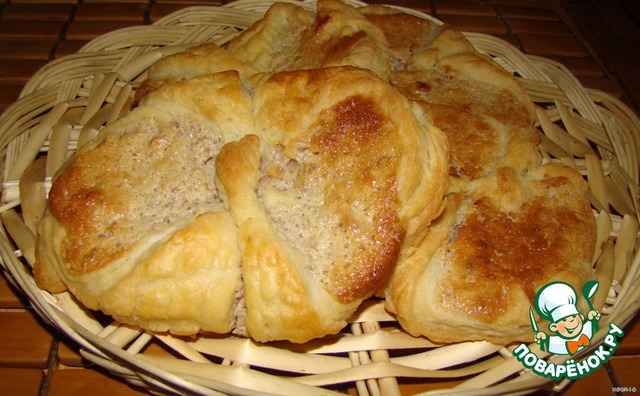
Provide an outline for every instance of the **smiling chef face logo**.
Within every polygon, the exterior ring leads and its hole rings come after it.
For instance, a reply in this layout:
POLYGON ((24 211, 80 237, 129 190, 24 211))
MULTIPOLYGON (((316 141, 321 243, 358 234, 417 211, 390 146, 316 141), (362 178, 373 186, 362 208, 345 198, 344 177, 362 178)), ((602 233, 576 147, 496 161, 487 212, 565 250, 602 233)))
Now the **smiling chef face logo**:
POLYGON ((569 284, 562 282, 553 282, 545 285, 537 292, 534 303, 535 310, 541 318, 548 321, 548 333, 539 329, 532 307, 529 311, 530 322, 533 330, 533 339, 543 352, 559 355, 568 355, 569 359, 564 363, 560 364, 545 360, 543 356, 539 356, 524 343, 517 346, 513 351, 513 355, 527 368, 539 375, 557 380, 564 378, 571 380, 582 377, 596 370, 606 363, 618 347, 618 338, 623 336, 624 332, 612 321, 609 325, 601 345, 591 345, 595 335, 599 329, 600 312, 594 308, 590 300, 596 293, 598 289, 598 281, 589 281, 582 287, 582 297, 586 299, 589 309, 585 316, 577 308, 578 294, 569 284), (592 350, 591 354, 579 360, 572 358, 575 354, 587 348, 592 350))
POLYGON ((534 341, 539 344, 542 350, 561 355, 573 355, 580 350, 589 346, 594 333, 598 330, 598 321, 600 317, 600 312, 591 306, 590 298, 597 290, 598 283, 586 283, 584 288, 583 295, 589 303, 590 309, 585 316, 578 311, 577 304, 578 296, 575 290, 568 284, 561 282, 553 282, 546 285, 539 290, 535 299, 535 309, 540 317, 550 322, 548 329, 556 335, 549 335, 543 331, 538 330, 537 326, 532 316, 531 321, 534 333, 534 341))

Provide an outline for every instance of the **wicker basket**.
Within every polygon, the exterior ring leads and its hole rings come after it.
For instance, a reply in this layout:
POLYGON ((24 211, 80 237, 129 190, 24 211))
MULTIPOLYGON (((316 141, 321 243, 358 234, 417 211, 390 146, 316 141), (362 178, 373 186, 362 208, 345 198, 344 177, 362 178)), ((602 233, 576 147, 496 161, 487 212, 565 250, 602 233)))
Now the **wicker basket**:
MULTIPOLYGON (((187 394, 329 394, 355 388, 359 394, 401 395, 405 381, 413 385, 457 381, 457 387, 433 393, 478 394, 526 393, 542 388, 562 389, 569 381, 553 382, 527 370, 511 355, 514 347, 478 342, 442 346, 405 334, 379 301, 372 300, 363 305, 343 333, 299 346, 282 343, 259 345, 247 339, 228 337, 183 338, 154 334, 108 321, 85 310, 68 294, 52 295, 37 288, 30 272, 34 254, 33 214, 23 211, 21 200, 32 200, 30 207, 43 205, 51 176, 78 145, 94 136, 102 125, 113 120, 145 76, 146 69, 159 58, 200 42, 226 43, 262 16, 272 2, 241 0, 222 7, 190 7, 170 15, 149 26, 127 28, 96 38, 75 54, 51 62, 32 77, 17 101, 0 116, 0 145, 4 159, 0 218, 4 226, 0 235, 1 259, 10 280, 31 299, 32 304, 42 317, 80 345, 83 357, 152 392, 187 394), (150 352, 149 344, 161 344, 168 353, 150 352), (22 192, 17 181, 26 178, 22 192)), ((516 75, 537 104, 538 129, 543 137, 540 149, 546 161, 558 161, 575 167, 588 179, 592 205, 598 228, 598 248, 593 263, 602 289, 593 305, 602 311, 601 329, 591 345, 598 345, 611 321, 623 328, 636 314, 640 302, 638 236, 640 120, 618 100, 601 92, 585 89, 562 65, 546 59, 524 55, 502 40, 479 34, 466 34, 474 46, 516 75)), ((534 344, 531 349, 557 363, 566 358, 542 353, 534 344)), ((412 10, 402 10, 426 18, 432 18, 412 10)), ((313 2, 298 3, 314 10, 313 2)))

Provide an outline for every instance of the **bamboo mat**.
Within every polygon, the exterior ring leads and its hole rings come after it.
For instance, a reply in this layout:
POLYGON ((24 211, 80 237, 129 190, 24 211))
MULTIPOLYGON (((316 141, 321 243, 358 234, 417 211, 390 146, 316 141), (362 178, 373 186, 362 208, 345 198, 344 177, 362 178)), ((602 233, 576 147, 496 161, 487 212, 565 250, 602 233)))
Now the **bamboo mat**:
MULTIPOLYGON (((623 7, 625 2, 605 0, 577 0, 555 1, 503 0, 480 1, 468 0, 373 0, 381 3, 394 4, 423 11, 464 31, 490 34, 510 42, 527 54, 551 58, 565 65, 585 87, 602 90, 620 98, 638 112, 640 85, 640 29, 633 18, 633 9, 623 7)), ((221 5, 222 1, 186 0, 4 0, 0 0, 0 112, 15 101, 24 85, 33 73, 49 61, 75 52, 90 40, 102 34, 124 27, 149 24, 170 13, 191 5, 221 5)), ((66 340, 38 319, 25 300, 0 277, 0 338, 4 341, 0 346, 0 395, 50 395, 105 394, 132 395, 145 393, 101 370, 88 364, 66 340)), ((562 391, 567 395, 594 394, 611 395, 613 386, 640 387, 640 325, 637 320, 628 329, 615 355, 601 370, 572 384, 562 391)), ((455 384, 445 380, 427 385, 408 381, 401 389, 407 394, 448 387, 455 384)), ((158 345, 151 345, 153 354, 162 356, 169 353, 158 345)), ((355 390, 345 385, 343 392, 355 395, 355 390)), ((540 396, 551 391, 539 391, 540 396)))

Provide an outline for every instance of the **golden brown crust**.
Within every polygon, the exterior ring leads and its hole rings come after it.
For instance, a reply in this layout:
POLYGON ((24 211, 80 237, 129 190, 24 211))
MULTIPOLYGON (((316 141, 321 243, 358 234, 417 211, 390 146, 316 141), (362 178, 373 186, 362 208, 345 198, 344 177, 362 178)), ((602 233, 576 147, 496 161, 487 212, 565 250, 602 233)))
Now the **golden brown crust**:
POLYGON ((479 54, 472 52, 454 52, 453 54, 441 57, 431 67, 418 70, 402 70, 392 74, 391 83, 408 98, 419 104, 434 124, 446 134, 450 149, 449 154, 450 191, 463 191, 469 181, 491 174, 499 167, 506 166, 522 171, 534 166, 540 161, 535 147, 539 141, 532 128, 535 113, 531 100, 513 77, 479 54))
POLYGON ((506 125, 527 128, 532 127, 535 116, 535 112, 532 103, 526 94, 515 80, 494 68, 480 57, 465 54, 454 56, 458 59, 445 58, 434 70, 398 73, 392 77, 394 85, 405 92, 407 96, 433 104, 450 106, 463 109, 480 116, 488 116, 506 125), (469 62, 475 63, 476 67, 470 70, 463 66, 469 62), (498 81, 508 79, 513 81, 512 85, 498 81), (486 70, 479 72, 482 68, 478 65, 482 65, 486 70), (468 72, 473 74, 464 74, 468 72))
POLYGON ((413 144, 422 140, 426 131, 416 119, 409 102, 369 71, 353 68, 325 68, 313 70, 277 73, 256 88, 254 99, 256 125, 262 148, 262 160, 257 162, 257 141, 243 139, 237 144, 225 146, 218 159, 219 176, 239 227, 243 249, 243 275, 247 308, 247 331, 257 340, 286 338, 298 342, 342 329, 347 318, 364 299, 369 297, 386 282, 395 262, 405 233, 411 219, 401 212, 402 204, 419 195, 422 206, 416 209, 424 216, 436 216, 438 207, 424 207, 430 201, 440 201, 446 185, 446 155, 429 157, 427 149, 434 144, 413 144), (232 166, 225 165, 230 158, 236 158, 232 166), (438 188, 430 189, 431 183, 439 183, 438 188))
POLYGON ((230 314, 240 279, 240 257, 235 227, 223 204, 215 183, 215 169, 212 161, 224 142, 252 129, 251 108, 235 71, 165 85, 145 97, 140 107, 103 129, 98 137, 81 148, 55 178, 49 197, 49 208, 40 224, 35 276, 38 283, 56 293, 67 288, 91 309, 100 309, 127 323, 136 323, 155 331, 171 331, 178 334, 192 334, 201 330, 224 332, 231 330, 234 320, 230 314), (192 303, 189 295, 202 299, 204 304, 219 304, 204 313, 192 303), (228 282, 228 287, 212 289, 220 281, 228 282), (232 100, 235 106, 225 105, 232 100))
POLYGON ((455 54, 476 52, 473 47, 460 31, 446 24, 409 14, 388 6, 372 5, 358 8, 358 11, 383 32, 388 42, 390 51, 393 72, 426 70, 431 69, 442 59, 455 54))
POLYGON ((432 122, 446 134, 449 145, 449 188, 444 213, 426 229, 426 237, 407 240, 385 296, 387 308, 396 313, 402 326, 413 335, 423 335, 440 342, 456 342, 468 340, 487 340, 498 343, 506 343, 516 340, 530 340, 531 332, 526 313, 538 287, 551 280, 564 280, 577 287, 592 275, 590 257, 594 242, 594 224, 589 202, 584 198, 585 182, 577 172, 570 168, 552 164, 541 166, 536 147, 539 138, 533 128, 535 113, 532 101, 516 80, 489 58, 476 52, 460 32, 445 25, 431 30, 419 25, 406 25, 400 29, 394 29, 394 21, 411 19, 388 10, 373 7, 362 9, 363 13, 383 30, 399 59, 390 80, 398 90, 421 107, 432 122))
POLYGON ((383 78, 388 78, 390 70, 389 61, 389 51, 384 34, 364 17, 353 7, 338 0, 319 0, 315 15, 291 3, 277 3, 268 10, 264 18, 242 33, 238 38, 226 46, 231 54, 244 62, 254 65, 258 72, 272 74, 282 71, 305 70, 327 67, 352 66, 370 70, 383 78))
POLYGON ((272 73, 280 69, 279 65, 288 62, 288 55, 297 50, 300 43, 300 36, 304 30, 309 28, 314 21, 313 14, 291 3, 274 3, 260 20, 244 31, 235 39, 225 46, 231 56, 246 64, 250 64, 259 72, 272 73))
POLYGON ((116 319, 157 331, 193 334, 200 331, 235 332, 262 341, 286 339, 297 343, 339 331, 361 302, 386 287, 387 305, 409 333, 447 342, 484 339, 499 343, 531 338, 527 310, 537 287, 551 280, 564 280, 576 286, 592 275, 588 264, 594 239, 592 211, 583 196, 586 186, 578 173, 557 164, 538 165, 533 103, 515 79, 490 59, 476 52, 460 31, 382 6, 355 8, 335 0, 319 0, 316 15, 293 4, 274 4, 263 18, 224 48, 205 44, 165 58, 149 69, 149 78, 137 92, 132 112, 102 130, 99 137, 80 149, 57 178, 51 191, 50 209, 41 224, 35 273, 37 283, 56 292, 68 289, 89 307, 111 313, 116 319), (156 197, 154 185, 172 193, 156 197))
POLYGON ((336 67, 279 73, 255 86, 252 98, 244 91, 238 73, 230 72, 165 83, 142 98, 139 107, 102 130, 98 138, 83 146, 56 178, 50 199, 50 210, 41 226, 40 255, 36 268, 43 285, 55 285, 59 279, 88 307, 105 311, 123 322, 138 324, 152 330, 186 334, 202 331, 224 332, 240 331, 260 341, 283 339, 300 342, 339 331, 361 302, 385 284, 392 270, 405 235, 415 218, 428 219, 437 216, 446 184, 446 153, 441 153, 444 136, 425 122, 422 112, 371 71, 350 67, 336 67), (215 306, 206 312, 186 303, 190 295, 215 306), (237 316, 244 308, 246 319, 237 316))
MULTIPOLYGON (((236 303, 235 294, 240 285, 241 269, 239 244, 237 238, 235 224, 227 210, 204 212, 173 233, 168 239, 157 245, 136 261, 130 273, 101 294, 96 308, 109 312, 117 319, 125 323, 134 323, 152 331, 170 331, 176 334, 192 335, 201 331, 227 333, 234 329, 236 319, 232 313, 236 303)), ((80 298, 86 295, 79 291, 74 291, 80 298)))
POLYGON ((349 261, 332 267, 328 284, 340 300, 345 301, 371 296, 371 291, 383 286, 394 265, 405 232, 396 213, 399 205, 396 193, 396 175, 398 171, 398 161, 402 148, 396 145, 399 139, 395 125, 374 98, 361 95, 346 98, 334 106, 319 113, 319 124, 312 126, 318 131, 310 140, 310 150, 322 155, 317 171, 306 176, 310 178, 322 178, 327 196, 324 206, 331 207, 340 214, 341 226, 349 231, 350 239, 360 237, 365 243, 349 261), (372 224, 368 220, 371 216, 376 220, 372 224), (344 279, 351 279, 346 284, 344 279))
MULTIPOLYGON (((327 322, 318 311, 318 301, 310 299, 310 290, 314 285, 305 282, 298 265, 300 259, 295 252, 296 246, 291 246, 274 232, 273 225, 259 202, 257 192, 260 175, 260 139, 254 135, 248 135, 239 141, 228 144, 221 151, 216 160, 221 184, 228 195, 233 214, 238 225, 242 252, 244 293, 247 309, 246 325, 247 331, 255 340, 262 341, 285 339, 295 342, 304 342, 311 338, 337 332, 342 327, 345 313, 335 309, 340 305, 326 298, 320 302, 332 304, 333 313, 340 319, 337 323, 327 322)), ((341 307, 348 312, 350 307, 341 307)), ((323 294, 321 289, 316 291, 323 294)))
POLYGON ((555 165, 547 165, 530 172, 521 186, 517 184, 515 172, 509 168, 499 168, 495 174, 495 182, 487 180, 482 182, 493 184, 480 198, 476 197, 472 207, 459 226, 454 226, 455 236, 450 244, 457 246, 449 250, 451 254, 449 261, 452 272, 465 274, 476 281, 483 291, 482 295, 471 294, 463 281, 447 285, 448 295, 442 298, 474 318, 492 321, 511 308, 512 301, 501 298, 504 285, 522 290, 529 300, 533 300, 541 279, 551 279, 557 274, 562 272, 571 261, 588 263, 595 243, 594 233, 595 223, 589 204, 583 197, 584 188, 576 189, 570 178, 582 180, 579 175, 567 175, 565 169, 553 169, 555 165), (505 194, 507 203, 500 202, 505 194))
POLYGON ((374 5, 360 8, 357 10, 371 22, 383 31, 387 40, 390 49, 398 58, 406 60, 414 53, 422 51, 424 46, 430 44, 440 29, 436 23, 430 20, 394 10, 387 7, 374 5))
POLYGON ((147 77, 137 89, 129 107, 135 108, 146 95, 160 88, 163 84, 182 81, 223 72, 234 71, 238 72, 243 84, 251 85, 257 73, 253 66, 242 62, 232 56, 224 49, 213 43, 204 43, 163 58, 152 65, 147 72, 147 77))
POLYGON ((141 223, 151 231, 156 226, 168 221, 177 221, 181 218, 168 218, 160 211, 150 212, 144 208, 148 205, 162 205, 169 214, 179 207, 187 208, 181 216, 191 216, 202 205, 216 205, 220 203, 212 178, 213 168, 204 162, 209 158, 213 158, 223 142, 252 127, 250 120, 251 109, 235 73, 231 72, 170 85, 147 98, 145 107, 104 130, 100 137, 81 149, 57 177, 50 191, 49 204, 51 213, 67 232, 60 251, 72 274, 91 272, 126 254, 135 242, 141 223), (161 189, 188 193, 192 200, 187 202, 178 202, 160 194, 161 189), (217 92, 211 99, 199 100, 204 92, 217 92), (183 98, 180 106, 172 105, 176 97, 183 98), (219 119, 235 119, 229 123, 214 121, 219 119), (184 181, 182 175, 186 172, 192 176, 184 181), (231 101, 237 105, 232 106, 224 104, 231 101))
POLYGON ((526 312, 533 301, 538 288, 551 281, 565 281, 578 288, 593 275, 589 264, 595 241, 595 222, 589 205, 583 196, 584 182, 579 174, 568 167, 551 164, 538 167, 521 176, 508 168, 500 168, 493 176, 478 182, 467 199, 462 193, 448 198, 449 205, 442 218, 434 225, 417 253, 399 265, 391 293, 394 304, 390 305, 405 328, 414 335, 424 335, 438 342, 455 342, 467 340, 487 340, 497 343, 531 340, 531 330, 526 312))

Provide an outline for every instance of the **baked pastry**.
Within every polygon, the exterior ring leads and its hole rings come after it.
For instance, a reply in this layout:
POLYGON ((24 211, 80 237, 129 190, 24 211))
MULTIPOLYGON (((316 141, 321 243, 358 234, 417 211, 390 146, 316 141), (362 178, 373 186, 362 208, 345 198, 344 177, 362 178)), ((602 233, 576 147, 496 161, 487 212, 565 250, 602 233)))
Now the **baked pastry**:
POLYGON ((253 102, 257 134, 261 143, 261 162, 257 157, 257 142, 251 142, 253 149, 241 147, 249 142, 228 147, 232 152, 245 153, 244 165, 253 164, 253 169, 240 175, 237 163, 228 164, 227 145, 218 157, 218 174, 239 230, 242 255, 245 300, 247 308, 246 326, 250 335, 259 340, 286 338, 299 341, 342 329, 359 304, 384 285, 395 265, 405 234, 414 232, 415 219, 429 220, 439 214, 446 183, 446 142, 441 132, 425 123, 418 107, 413 107, 387 83, 366 70, 340 67, 277 73, 256 89, 253 102))
POLYGON ((433 20, 420 17, 386 6, 376 5, 371 5, 358 8, 358 12, 383 32, 389 46, 391 68, 394 73, 405 71, 425 70, 430 68, 441 59, 459 53, 467 53, 474 52, 474 48, 461 32, 446 24, 437 23, 433 20))
POLYGON ((243 84, 251 86, 253 80, 260 78, 255 68, 250 64, 245 63, 230 55, 226 50, 214 43, 204 43, 186 49, 161 59, 149 67, 146 73, 146 78, 136 91, 131 104, 132 108, 136 107, 140 101, 145 95, 166 83, 182 81, 202 76, 210 75, 227 71, 238 71, 243 84))
POLYGON ((540 160, 536 148, 539 138, 532 126, 534 119, 534 107, 522 89, 513 79, 477 54, 455 54, 429 71, 399 72, 392 76, 392 82, 405 96, 419 104, 434 124, 446 134, 449 141, 450 191, 463 191, 467 188, 468 182, 492 173, 501 166, 507 166, 522 171, 536 165, 540 160), (512 86, 495 84, 499 79, 512 80, 512 86), (476 64, 475 69, 466 69, 465 64, 476 64), (483 66, 486 70, 481 77, 476 76, 483 66))
POLYGON ((489 58, 478 53, 458 30, 383 6, 352 7, 336 0, 319 0, 315 14, 291 3, 275 3, 262 19, 223 48, 213 44, 200 45, 162 59, 152 67, 135 96, 130 112, 103 128, 97 138, 81 148, 55 177, 47 211, 39 226, 35 278, 40 286, 56 293, 68 289, 89 308, 102 310, 119 320, 155 331, 191 335, 199 332, 234 333, 260 341, 281 340, 300 342, 340 331, 363 300, 375 295, 385 295, 387 307, 408 332, 444 342, 483 340, 503 343, 531 338, 527 310, 538 287, 551 280, 563 280, 578 286, 591 275, 590 254, 594 239, 594 220, 584 195, 586 184, 576 171, 558 164, 542 164, 536 148, 535 106, 517 81, 489 58))
POLYGON ((50 191, 48 210, 40 223, 34 277, 40 286, 55 293, 68 289, 87 307, 103 311, 126 323, 135 323, 154 331, 171 330, 178 334, 194 333, 201 329, 224 333, 232 330, 235 320, 233 312, 241 279, 241 255, 238 245, 236 226, 215 184, 215 157, 223 145, 253 131, 251 101, 242 88, 237 72, 227 72, 163 86, 145 97, 140 106, 125 116, 103 128, 97 138, 82 146, 57 175, 50 191))
POLYGON ((538 288, 551 281, 565 281, 577 288, 593 276, 591 257, 595 241, 595 221, 585 194, 586 183, 575 169, 557 164, 542 164, 536 148, 538 136, 534 128, 535 110, 533 103, 519 83, 491 59, 475 51, 460 32, 382 6, 362 7, 359 11, 383 30, 390 44, 395 61, 390 81, 404 95, 422 108, 433 123, 447 135, 449 146, 449 184, 444 214, 430 225, 424 239, 416 238, 404 248, 386 292, 386 307, 395 313, 401 325, 414 336, 422 335, 438 342, 455 342, 471 340, 487 340, 498 343, 531 340, 531 330, 527 310, 532 304, 538 288))
POLYGON ((177 81, 229 70, 238 70, 245 86, 251 89, 269 76, 282 71, 309 70, 328 67, 351 66, 370 70, 385 80, 389 78, 390 64, 389 48, 383 32, 371 23, 353 7, 336 0, 319 0, 315 14, 293 3, 274 3, 260 20, 247 29, 223 48, 213 43, 201 44, 160 60, 149 68, 146 79, 136 93, 133 106, 146 94, 166 82, 177 81))
POLYGON ((446 211, 431 227, 427 236, 413 254, 400 260, 389 289, 388 308, 396 313, 403 328, 413 335, 424 335, 437 342, 457 342, 471 340, 485 340, 499 344, 531 340, 532 335, 527 310, 532 306, 537 290, 548 282, 562 280, 578 288, 593 276, 590 263, 595 242, 594 219, 589 203, 583 197, 587 184, 578 172, 567 166, 549 163, 519 174, 509 167, 500 168, 491 175, 473 182, 468 192, 448 195, 446 211))
POLYGON ((242 61, 253 65, 258 71, 271 74, 281 71, 304 70, 337 66, 352 66, 370 70, 385 80, 390 74, 389 49, 383 32, 371 23, 353 7, 345 4, 338 0, 319 0, 314 15, 291 3, 277 3, 272 6, 261 20, 245 31, 235 40, 227 46, 229 53, 242 61))
POLYGON ((125 323, 136 324, 153 331, 192 335, 198 332, 237 333, 262 341, 286 339, 297 343, 340 331, 361 302, 387 283, 406 235, 439 214, 446 185, 447 160, 445 135, 428 123, 422 111, 370 70, 346 66, 274 73, 247 90, 237 70, 189 78, 171 77, 147 91, 133 111, 103 128, 97 138, 81 148, 55 178, 49 197, 49 208, 40 224, 35 277, 40 286, 56 293, 68 289, 88 308, 102 311, 125 323))

